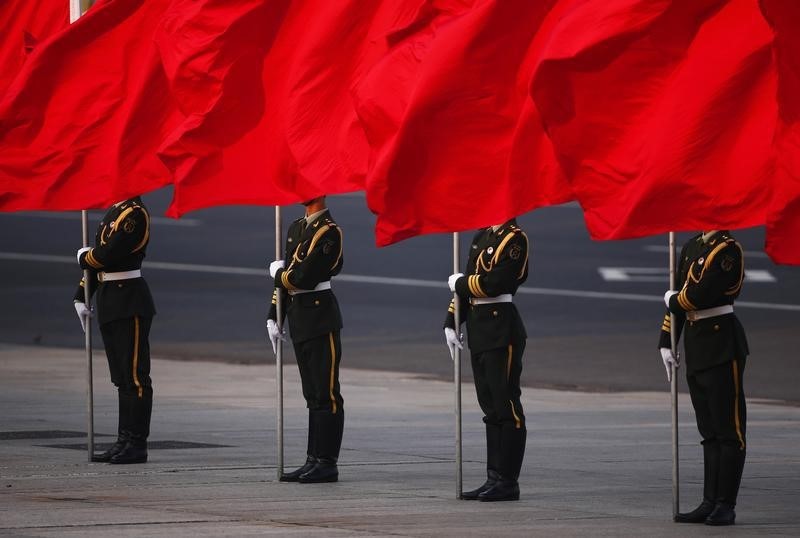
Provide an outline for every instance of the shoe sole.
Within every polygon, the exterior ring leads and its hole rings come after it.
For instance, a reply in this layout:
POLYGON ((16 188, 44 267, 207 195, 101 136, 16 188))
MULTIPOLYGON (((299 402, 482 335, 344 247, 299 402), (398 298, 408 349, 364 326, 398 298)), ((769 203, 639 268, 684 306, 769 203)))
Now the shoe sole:
POLYGON ((321 479, 307 480, 303 480, 302 478, 297 481, 300 483, 308 484, 317 483, 330 483, 337 482, 338 480, 338 476, 332 476, 334 477, 330 477, 321 479))
POLYGON ((147 458, 142 458, 144 459, 140 459, 125 461, 114 461, 112 460, 108 462, 111 464, 123 465, 126 464, 136 464, 145 463, 147 462, 147 458))
POLYGON ((279 479, 280 482, 299 482, 299 477, 291 477, 281 476, 279 479))
POLYGON ((478 500, 482 502, 494 502, 513 501, 517 501, 519 500, 519 496, 510 496, 512 497, 494 498, 480 498, 480 496, 478 500))

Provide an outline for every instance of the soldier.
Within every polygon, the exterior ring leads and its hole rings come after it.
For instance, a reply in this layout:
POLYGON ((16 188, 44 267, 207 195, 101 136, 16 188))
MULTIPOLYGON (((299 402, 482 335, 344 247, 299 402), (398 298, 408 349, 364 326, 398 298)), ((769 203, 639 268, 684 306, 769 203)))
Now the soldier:
POLYGON ((671 350, 670 333, 671 329, 670 312, 675 315, 677 338, 683 329, 688 384, 704 453, 704 480, 703 501, 694 511, 676 514, 675 522, 715 525, 731 525, 735 523, 735 506, 745 458, 746 444, 746 407, 743 389, 743 377, 746 358, 749 352, 743 327, 734 313, 733 303, 740 293, 744 274, 743 252, 739 243, 726 231, 709 231, 695 236, 683 246, 677 269, 677 291, 669 291, 664 295, 668 311, 663 321, 659 345, 664 364, 670 377, 670 365, 679 363, 671 350))
POLYGON ((343 325, 338 303, 331 289, 330 279, 341 271, 343 263, 341 230, 333 220, 322 196, 303 203, 306 208, 305 216, 293 222, 289 227, 284 251, 288 266, 283 259, 272 262, 269 270, 276 283, 266 327, 275 352, 278 339, 285 339, 277 327, 276 296, 280 292, 288 322, 302 383, 302 391, 309 411, 308 426, 307 459, 305 464, 296 470, 282 475, 280 481, 308 483, 336 482, 338 478, 337 462, 343 434, 344 418, 343 400, 340 392, 339 371, 341 356, 340 331, 343 325))
MULTIPOLYGON (((451 275, 448 281, 451 291, 457 292, 460 302, 461 321, 466 320, 472 368, 478 401, 484 416, 487 450, 487 481, 477 489, 462 493, 462 499, 488 501, 519 500, 518 478, 524 455, 526 440, 526 422, 521 402, 520 378, 527 335, 519 314, 512 301, 513 295, 528 276, 528 238, 513 219, 503 224, 481 230, 473 238, 466 268, 467 276, 461 273, 451 275)), ((445 324, 445 335, 452 357, 455 346, 462 348, 461 337, 456 335, 453 300, 451 302, 445 324)))
MULTIPOLYGON (((155 308, 149 287, 141 275, 141 268, 150 236, 149 213, 139 197, 117 203, 111 207, 100 222, 93 247, 85 247, 78 250, 77 257, 81 268, 89 270, 89 284, 90 297, 96 290, 98 319, 109 366, 111 380, 118 390, 119 415, 117 440, 108 451, 93 455, 92 461, 119 464, 143 463, 147 461, 147 450, 152 404, 152 388, 150 376, 150 354, 148 337, 155 308)), ((74 298, 75 307, 83 327, 89 317, 89 310, 84 303, 84 286, 88 284, 82 279, 74 298)))

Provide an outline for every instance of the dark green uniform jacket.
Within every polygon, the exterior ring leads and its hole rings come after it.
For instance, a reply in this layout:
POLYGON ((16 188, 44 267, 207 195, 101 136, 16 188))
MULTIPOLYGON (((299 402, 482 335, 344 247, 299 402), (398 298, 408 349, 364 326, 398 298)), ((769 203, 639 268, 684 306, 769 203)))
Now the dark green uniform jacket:
MULTIPOLYGON (((742 247, 725 231, 719 231, 704 242, 700 233, 684 244, 677 266, 676 281, 678 293, 670 298, 669 310, 676 315, 676 336, 679 338, 684 329, 685 359, 688 374, 700 371, 737 359, 742 360, 750 353, 743 328, 735 314, 731 313, 693 321, 687 318, 687 313, 733 304, 740 292, 744 275, 744 265, 742 247)), ((670 312, 665 315, 658 347, 670 348, 670 312)))
POLYGON ((341 329, 343 325, 339 306, 335 296, 331 290, 327 290, 293 294, 287 293, 313 289, 319 284, 329 280, 341 271, 343 263, 341 230, 331 217, 330 212, 326 211, 306 227, 304 217, 293 222, 289 227, 285 249, 286 267, 277 271, 275 278, 275 289, 269 314, 269 319, 276 320, 276 298, 278 292, 282 293, 292 339, 295 343, 305 341, 341 329))
MULTIPOLYGON (((469 299, 496 297, 503 294, 515 294, 519 286, 528 278, 528 238, 512 218, 494 233, 491 227, 477 232, 472 241, 465 276, 456 281, 456 292, 460 300, 461 321, 467 320, 468 344, 472 353, 479 353, 487 350, 507 347, 510 343, 528 338, 525 329, 515 305, 511 302, 471 305, 469 299)), ((454 328, 454 308, 452 300, 444 327, 454 328)))
MULTIPOLYGON (((145 256, 150 234, 150 217, 148 211, 140 199, 136 197, 116 204, 109 209, 98 226, 94 247, 82 254, 79 261, 82 268, 90 270, 90 296, 97 290, 98 321, 101 325, 111 321, 138 316, 152 318, 156 312, 151 293, 144 279, 138 278, 98 283, 100 273, 122 272, 140 269, 145 256)), ((74 299, 83 303, 85 282, 82 279, 74 299)))

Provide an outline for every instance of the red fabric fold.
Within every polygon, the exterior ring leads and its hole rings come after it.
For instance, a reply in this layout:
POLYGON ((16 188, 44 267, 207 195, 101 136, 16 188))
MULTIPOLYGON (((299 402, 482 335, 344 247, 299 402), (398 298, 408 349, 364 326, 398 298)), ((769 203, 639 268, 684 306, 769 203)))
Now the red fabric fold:
POLYGON ((548 29, 560 12, 554 1, 498 0, 478 0, 470 2, 438 2, 440 10, 428 26, 405 38, 357 84, 355 94, 358 112, 376 156, 366 184, 368 205, 377 214, 376 237, 378 245, 386 245, 418 234, 458 231, 502 222, 536 207, 563 202, 571 198, 536 110, 527 94, 528 84, 537 64, 538 51, 545 45, 548 29))
POLYGON ((779 114, 778 127, 775 139, 776 160, 775 183, 772 193, 767 222, 766 251, 775 263, 800 265, 800 3, 792 0, 760 0, 761 9, 774 30, 774 53, 778 82, 777 98, 779 114))
POLYGON ((585 3, 558 23, 530 88, 577 199, 584 208, 587 227, 594 239, 621 239, 671 231, 746 227, 765 223, 773 172, 772 140, 776 125, 775 78, 771 55, 772 34, 753 0, 701 0, 691 1, 613 0, 585 3))
POLYGON ((69 4, 67 0, 45 0, 41 1, 19 0, 3 0, 0 4, 0 28, 2 28, 2 39, 0 39, 0 98, 4 94, 13 79, 20 70, 29 53, 35 45, 68 26, 69 22, 69 4))
POLYGON ((389 44, 386 34, 405 31, 427 17, 429 0, 351 0, 331 2, 326 0, 248 0, 236 3, 224 0, 176 1, 157 40, 167 68, 171 87, 187 119, 162 147, 159 153, 174 175, 175 194, 169 214, 177 215, 202 207, 224 204, 289 204, 322 194, 334 194, 362 189, 369 161, 369 147, 355 112, 350 94, 354 81, 387 51, 389 44))
POLYGON ((172 105, 159 57, 152 41, 155 28, 170 0, 115 0, 101 2, 67 29, 36 47, 0 106, 0 210, 46 209, 67 210, 106 207, 117 201, 161 187, 169 182, 167 171, 155 154, 155 148, 178 118, 172 105))

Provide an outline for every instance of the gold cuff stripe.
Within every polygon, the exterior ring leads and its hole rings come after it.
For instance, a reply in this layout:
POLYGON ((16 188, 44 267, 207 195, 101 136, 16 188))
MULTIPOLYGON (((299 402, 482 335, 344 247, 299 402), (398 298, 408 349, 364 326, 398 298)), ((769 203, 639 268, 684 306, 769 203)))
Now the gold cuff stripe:
POLYGON ((335 375, 335 346, 334 342, 333 333, 329 333, 329 337, 331 354, 330 378, 329 385, 329 394, 332 406, 332 413, 336 415, 337 407, 336 400, 333 393, 334 387, 335 375))
POLYGON ((287 290, 294 290, 299 289, 291 283, 289 279, 289 275, 291 271, 284 271, 281 275, 281 280, 284 286, 287 290))
POLYGON ((90 249, 92 250, 87 251, 86 255, 85 260, 89 265, 96 269, 99 269, 103 267, 103 264, 96 259, 94 255, 94 249, 90 249))
POLYGON ((474 285, 477 292, 478 290, 479 296, 480 297, 487 297, 487 295, 482 288, 479 281, 479 275, 475 275, 474 278, 474 285))
POLYGON ((467 282, 468 288, 470 292, 473 296, 477 296, 477 294, 474 289, 472 280, 473 276, 472 275, 468 277, 467 282))
POLYGON ((740 385, 739 381, 738 364, 735 358, 732 362, 732 366, 735 390, 734 407, 734 414, 735 426, 740 445, 741 450, 745 450, 745 443, 741 428, 739 409, 740 385))
POLYGON ((133 354, 132 371, 134 384, 136 385, 139 399, 143 397, 143 389, 140 383, 137 370, 138 370, 139 341, 140 335, 139 320, 138 316, 134 316, 134 345, 133 354))

